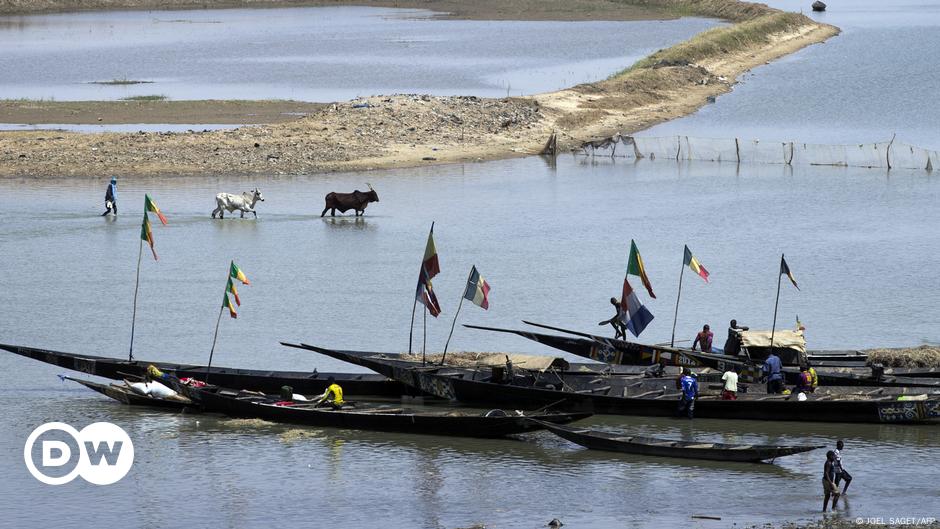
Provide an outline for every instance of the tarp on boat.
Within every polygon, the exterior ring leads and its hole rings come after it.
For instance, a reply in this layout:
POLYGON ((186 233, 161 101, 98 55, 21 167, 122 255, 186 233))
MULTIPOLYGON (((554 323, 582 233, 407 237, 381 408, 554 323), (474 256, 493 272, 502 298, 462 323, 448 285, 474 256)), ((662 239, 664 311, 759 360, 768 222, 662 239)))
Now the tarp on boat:
MULTIPOLYGON (((569 363, 562 358, 554 356, 496 352, 447 352, 445 364, 462 367, 473 367, 506 366, 507 356, 514 367, 534 371, 545 371, 551 369, 565 370, 569 369, 569 363)), ((440 363, 442 354, 429 354, 425 357, 428 363, 440 363)), ((402 354, 401 359, 421 361, 421 355, 412 355, 402 354)))
MULTIPOLYGON (((773 345, 774 349, 791 349, 803 354, 806 354, 806 342, 802 330, 778 330, 773 333, 773 345)), ((767 348, 771 347, 771 331, 742 331, 740 334, 742 341, 742 346, 752 348, 767 348)))

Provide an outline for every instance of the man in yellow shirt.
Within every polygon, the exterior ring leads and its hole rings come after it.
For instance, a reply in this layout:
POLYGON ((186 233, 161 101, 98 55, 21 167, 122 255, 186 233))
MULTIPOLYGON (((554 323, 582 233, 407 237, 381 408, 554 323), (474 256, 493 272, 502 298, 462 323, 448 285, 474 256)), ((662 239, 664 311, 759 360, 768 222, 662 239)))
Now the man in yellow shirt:
POLYGON ((345 402, 343 398, 343 392, 342 387, 335 383, 335 378, 331 376, 328 379, 329 385, 319 399, 316 404, 318 406, 324 402, 330 405, 335 410, 341 409, 345 402))

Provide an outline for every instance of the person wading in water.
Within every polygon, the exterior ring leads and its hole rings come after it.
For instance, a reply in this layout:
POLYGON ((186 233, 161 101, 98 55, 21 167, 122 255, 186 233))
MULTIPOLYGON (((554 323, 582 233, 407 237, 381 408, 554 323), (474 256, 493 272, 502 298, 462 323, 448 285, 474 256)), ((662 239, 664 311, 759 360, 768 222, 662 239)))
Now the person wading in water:
POLYGON ((831 495, 832 499, 832 508, 835 509, 836 503, 840 495, 837 487, 834 481, 836 476, 836 472, 835 468, 836 460, 835 452, 830 450, 826 455, 827 458, 824 464, 824 470, 822 479, 822 483, 824 492, 824 497, 823 512, 827 512, 828 503, 831 495))
POLYGON ((110 214, 117 215, 117 181, 115 177, 112 177, 106 191, 105 202, 106 211, 100 216, 105 216, 110 214))

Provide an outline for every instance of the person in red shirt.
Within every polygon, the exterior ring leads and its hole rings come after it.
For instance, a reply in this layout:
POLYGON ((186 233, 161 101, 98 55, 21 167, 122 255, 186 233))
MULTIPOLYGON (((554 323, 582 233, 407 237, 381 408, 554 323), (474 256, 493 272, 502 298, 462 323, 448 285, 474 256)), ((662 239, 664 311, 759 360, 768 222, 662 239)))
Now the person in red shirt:
POLYGON ((712 352, 713 334, 710 330, 709 325, 705 324, 701 332, 697 334, 692 346, 692 351, 696 350, 696 346, 700 346, 702 352, 712 352))

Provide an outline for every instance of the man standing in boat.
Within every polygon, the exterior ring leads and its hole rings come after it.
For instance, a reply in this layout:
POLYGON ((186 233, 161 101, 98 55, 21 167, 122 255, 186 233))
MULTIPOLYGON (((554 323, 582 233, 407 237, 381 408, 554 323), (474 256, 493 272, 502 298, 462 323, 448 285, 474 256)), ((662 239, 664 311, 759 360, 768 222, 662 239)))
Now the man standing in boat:
POLYGON ((335 383, 335 378, 331 376, 328 379, 329 385, 317 401, 315 406, 319 406, 325 402, 335 410, 340 410, 345 402, 343 398, 343 390, 339 385, 335 383))
POLYGON ((696 346, 700 346, 702 352, 712 352, 713 338, 713 334, 710 330, 710 326, 706 324, 703 326, 703 330, 697 334, 692 346, 693 352, 696 348, 696 346))
POLYGON ((783 392, 784 381, 782 371, 782 363, 779 357, 771 350, 762 367, 762 371, 767 380, 767 394, 779 394, 783 392))
POLYGON ((117 194, 117 181, 115 177, 112 177, 106 190, 105 203, 106 211, 100 216, 105 216, 110 214, 117 215, 117 206, 116 202, 117 194))
POLYGON ((686 415, 690 420, 693 419, 694 413, 695 401, 698 395, 698 383, 688 368, 683 368, 683 374, 680 380, 681 392, 678 410, 680 416, 686 415))
POLYGON ((740 332, 749 330, 749 327, 745 326, 739 326, 734 318, 730 323, 728 331, 728 335, 724 347, 724 354, 729 355, 736 355, 740 354, 741 342, 740 332))
POLYGON ((738 378, 737 367, 732 364, 722 376, 722 380, 724 383, 723 389, 721 395, 721 400, 737 400, 737 395, 736 397, 738 378))

